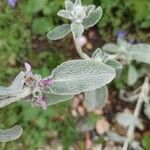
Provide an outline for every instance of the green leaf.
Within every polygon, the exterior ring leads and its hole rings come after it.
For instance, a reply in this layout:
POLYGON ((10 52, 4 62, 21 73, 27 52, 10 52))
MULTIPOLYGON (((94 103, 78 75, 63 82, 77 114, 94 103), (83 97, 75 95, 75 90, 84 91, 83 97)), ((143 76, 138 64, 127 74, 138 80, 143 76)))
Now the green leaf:
POLYGON ((97 108, 99 107, 103 107, 105 105, 108 98, 108 91, 106 86, 102 87, 102 88, 87 92, 85 92, 85 105, 88 110, 88 111, 92 111, 97 108))
POLYGON ((38 34, 42 34, 47 32, 51 29, 53 25, 49 20, 48 18, 44 17, 42 18, 37 18, 33 20, 32 28, 34 33, 38 34))
POLYGON ((84 31, 84 28, 82 24, 72 23, 71 26, 71 30, 75 39, 78 38, 80 38, 84 31))
POLYGON ((130 85, 130 86, 134 84, 137 80, 138 78, 138 74, 135 67, 133 65, 129 65, 128 75, 128 79, 127 82, 128 80, 128 85, 130 85))
POLYGON ((32 13, 36 13, 41 10, 46 6, 47 0, 37 0, 39 1, 35 0, 29 0, 28 4, 28 8, 27 6, 29 12, 32 13))
POLYGON ((93 26, 98 23, 98 22, 100 19, 102 15, 102 9, 103 8, 99 7, 91 13, 88 17, 84 19, 82 25, 83 23, 84 28, 89 28, 93 26))
POLYGON ((0 142, 8 142, 19 138, 21 135, 23 131, 22 127, 18 125, 14 126, 13 128, 7 129, 4 130, 0 129, 0 142))
POLYGON ((87 125, 92 128, 94 128, 94 127, 96 123, 96 121, 100 119, 100 116, 93 113, 89 113, 87 117, 87 125))
POLYGON ((32 108, 27 105, 23 105, 26 106, 23 110, 22 117, 24 121, 28 122, 28 121, 36 119, 39 115, 41 110, 39 109, 41 108, 37 108, 37 107, 33 109, 30 109, 32 108))
POLYGON ((128 50, 129 54, 133 60, 135 60, 141 62, 150 64, 150 44, 134 44, 130 46, 128 50))
POLYGON ((144 146, 145 150, 150 150, 150 136, 145 136, 142 140, 142 145, 144 146))
POLYGON ((61 39, 71 32, 70 25, 68 24, 64 24, 62 25, 57 27, 48 33, 47 36, 50 40, 57 40, 61 39))
POLYGON ((143 28, 149 28, 150 26, 150 18, 146 20, 141 23, 140 27, 143 28))
POLYGON ((78 94, 82 92, 94 90, 98 88, 100 88, 104 86, 113 80, 116 74, 115 75, 115 70, 111 67, 102 63, 100 63, 92 59, 88 59, 90 60, 74 60, 65 62, 60 65, 55 69, 52 71, 52 75, 48 78, 53 78, 51 79, 55 82, 49 87, 50 92, 54 94, 63 95, 71 95, 78 94))
POLYGON ((74 96, 70 95, 58 95, 50 93, 44 93, 44 95, 48 101, 48 105, 53 105, 58 103, 63 102, 67 100, 72 100, 70 99, 74 96))

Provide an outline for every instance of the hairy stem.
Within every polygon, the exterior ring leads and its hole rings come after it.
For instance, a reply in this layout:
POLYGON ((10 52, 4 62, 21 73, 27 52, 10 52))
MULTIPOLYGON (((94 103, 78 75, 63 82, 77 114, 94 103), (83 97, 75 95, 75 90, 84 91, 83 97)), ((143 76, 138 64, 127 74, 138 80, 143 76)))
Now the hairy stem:
MULTIPOLYGON (((147 88, 149 85, 149 78, 147 77, 146 76, 143 84, 141 88, 141 93, 140 91, 139 97, 137 102, 136 107, 134 111, 134 117, 138 118, 137 117, 139 116, 143 102, 144 102, 144 98, 145 94, 149 93, 147 91, 148 88, 147 88)), ((133 125, 129 126, 127 133, 127 138, 124 143, 123 146, 122 150, 127 150, 131 141, 132 141, 134 137, 134 133, 135 127, 136 126, 133 125)))
POLYGON ((6 98, 2 100, 0 100, 0 108, 4 107, 14 102, 19 100, 28 96, 32 93, 30 88, 24 88, 24 90, 19 93, 15 96, 9 97, 11 98, 6 98))
POLYGON ((79 38, 75 38, 77 39, 74 38, 74 40, 75 46, 77 51, 79 55, 82 59, 89 59, 90 58, 87 54, 83 52, 80 44, 79 38))

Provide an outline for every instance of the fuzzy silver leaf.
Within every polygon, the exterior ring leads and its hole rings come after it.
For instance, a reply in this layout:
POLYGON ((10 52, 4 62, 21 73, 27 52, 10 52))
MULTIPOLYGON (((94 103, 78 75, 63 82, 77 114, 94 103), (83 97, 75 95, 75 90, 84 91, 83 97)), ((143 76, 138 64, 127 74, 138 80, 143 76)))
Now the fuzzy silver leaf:
POLYGON ((63 38, 71 32, 71 29, 69 24, 64 24, 62 25, 57 27, 48 33, 47 36, 50 40, 59 40, 63 38))
POLYGON ((87 111, 92 111, 97 108, 100 107, 102 108, 106 103, 108 99, 108 90, 106 86, 102 87, 102 88, 91 91, 85 92, 85 103, 84 101, 86 108, 89 110, 87 111))
POLYGON ((115 73, 114 69, 106 65, 93 60, 94 59, 89 59, 91 60, 74 60, 65 62, 60 65, 55 69, 53 71, 51 76, 54 82, 49 88, 49 91, 50 89, 51 93, 61 95, 71 95, 78 94, 82 92, 94 90, 100 88, 104 86, 113 80, 116 74, 115 73))
POLYGON ((21 135, 23 131, 22 127, 18 125, 15 126, 9 129, 3 129, 5 130, 0 129, 0 142, 7 142, 18 139, 21 135))
POLYGON ((102 9, 103 8, 99 7, 93 11, 88 17, 84 19, 82 25, 83 23, 84 28, 87 28, 85 29, 92 27, 96 24, 97 24, 100 19, 102 16, 102 9))

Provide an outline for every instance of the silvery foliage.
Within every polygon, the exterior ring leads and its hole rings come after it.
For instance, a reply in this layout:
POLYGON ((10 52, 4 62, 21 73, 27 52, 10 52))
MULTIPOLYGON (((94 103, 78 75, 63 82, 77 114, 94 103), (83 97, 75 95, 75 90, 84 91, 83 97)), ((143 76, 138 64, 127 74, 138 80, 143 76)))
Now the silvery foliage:
POLYGON ((138 129, 143 129, 143 125, 140 119, 136 117, 132 116, 134 115, 130 113, 127 113, 123 112, 125 113, 117 113, 116 118, 117 122, 119 122, 119 124, 120 124, 126 128, 127 128, 132 125, 133 126, 140 128, 138 129))
POLYGON ((112 53, 116 53, 118 56, 118 57, 122 58, 122 56, 127 60, 129 64, 128 75, 128 85, 133 85, 137 80, 139 76, 139 74, 135 67, 132 64, 132 60, 136 60, 137 62, 141 62, 145 63, 150 64, 150 44, 145 44, 141 43, 133 44, 129 43, 123 39, 122 38, 118 38, 117 41, 117 43, 115 44, 112 43, 106 44, 102 47, 102 50, 112 53))
MULTIPOLYGON (((144 82, 140 88, 136 89, 132 92, 128 92, 124 90, 123 89, 120 93, 120 98, 125 101, 129 102, 133 102, 137 101, 136 107, 134 113, 134 114, 128 112, 118 113, 117 112, 116 118, 117 122, 123 126, 123 127, 128 128, 127 135, 124 142, 123 142, 125 147, 126 145, 127 142, 129 144, 131 149, 142 150, 143 150, 140 146, 139 142, 133 140, 134 134, 134 132, 133 134, 135 128, 140 128, 138 129, 143 130, 144 127, 141 121, 138 117, 138 116, 140 113, 142 106, 143 102, 144 104, 144 112, 146 116, 150 119, 150 89, 149 76, 146 76, 144 82)), ((125 148, 124 146, 123 148, 125 148)))
POLYGON ((137 101, 137 100, 139 96, 139 94, 134 92, 129 92, 125 90, 121 90, 119 94, 120 99, 127 102, 133 102, 137 101))
MULTIPOLYGON (((139 119, 134 117, 132 114, 128 113, 118 113, 116 117, 117 121, 123 126, 126 128, 130 126, 133 126, 131 127, 135 126, 141 129, 143 129, 143 125, 142 125, 140 120, 139 119)), ((128 138, 117 134, 118 133, 113 132, 109 132, 105 135, 105 139, 107 140, 111 140, 121 144, 123 144, 127 141, 129 141, 129 149, 138 150, 143 150, 143 148, 141 147, 139 142, 134 140, 130 140, 130 142, 128 138)))
POLYGON ((106 140, 111 140, 122 144, 122 142, 123 144, 126 139, 125 137, 121 136, 114 132, 108 132, 105 137, 106 140))
POLYGON ((137 141, 132 141, 130 144, 131 149, 136 150, 145 150, 139 145, 141 144, 137 141))
MULTIPOLYGON (((105 139, 107 140, 111 140, 116 142, 122 144, 125 142, 126 138, 126 137, 116 134, 118 133, 113 132, 109 132, 105 135, 105 139)), ((130 148, 134 150, 143 150, 143 148, 141 147, 139 142, 135 141, 131 141, 130 144, 130 148)))
MULTIPOLYGON (((108 90, 106 86, 101 87, 103 88, 98 88, 98 89, 86 92, 85 93, 85 105, 88 110, 88 111, 92 111, 99 107, 103 107, 106 103, 108 99, 108 90)), ((117 61, 113 59, 111 59, 111 55, 106 54, 108 53, 102 52, 100 48, 97 48, 94 53, 93 52, 92 58, 99 63, 104 64, 105 64, 111 67, 116 71, 122 69, 122 65, 117 61)))
POLYGON ((23 131, 22 127, 18 125, 15 126, 9 129, 3 129, 5 130, 0 129, 0 142, 6 142, 14 140, 20 137, 23 131))
MULTIPOLYGON (((47 96, 50 97, 57 103, 58 99, 62 99, 62 101, 68 97, 70 99, 71 96, 83 92, 100 88, 112 81, 115 76, 115 72, 113 68, 103 63, 93 60, 95 59, 90 59, 88 60, 74 60, 68 61, 63 63, 53 70, 50 76, 43 78, 39 75, 35 74, 35 75, 31 72, 27 72, 27 71, 19 73, 13 82, 9 87, 0 87, 0 108, 1 108, 15 101, 19 101, 18 96, 20 99, 28 96, 29 95, 41 94, 42 93, 47 96)), ((48 101, 48 105, 51 105, 51 101, 48 101)))
MULTIPOLYGON (((4 107, 13 102, 18 101, 22 99, 26 99, 26 101, 28 101, 34 106, 39 106, 45 109, 47 105, 52 105, 72 98, 73 95, 92 90, 98 89, 104 86, 113 80, 115 76, 115 70, 111 67, 103 63, 99 62, 94 59, 91 59, 87 60, 74 60, 68 61, 63 63, 53 70, 50 76, 43 78, 40 75, 32 73, 30 64, 25 63, 26 70, 24 73, 23 71, 19 73, 13 82, 9 87, 0 87, 0 108, 4 107)), ((14 137, 18 136, 14 132, 14 137)), ((9 131, 11 130, 7 130, 5 131, 9 131)))
MULTIPOLYGON (((132 92, 131 91, 129 92, 125 90, 121 90, 120 93, 119 98, 120 96, 120 99, 125 101, 128 102, 133 102, 137 101, 140 96, 141 88, 141 87, 137 89, 132 92)), ((142 99, 144 103, 144 112, 146 116, 150 119, 150 84, 148 80, 147 83, 145 87, 144 92, 142 95, 142 99)))
POLYGON ((98 47, 92 55, 92 59, 93 58, 97 61, 103 63, 104 63, 112 67, 113 68, 115 69, 113 70, 117 70, 115 71, 123 69, 122 68, 122 64, 116 60, 107 53, 103 51, 99 48, 98 47))
POLYGON ((127 79, 128 85, 132 85, 131 86, 135 83, 136 83, 136 82, 138 79, 138 73, 135 67, 131 64, 130 64, 128 68, 128 75, 127 79))
POLYGON ((100 19, 102 15, 102 9, 101 7, 95 8, 95 6, 94 5, 84 6, 81 4, 81 0, 76 0, 74 4, 71 0, 65 0, 65 9, 61 10, 57 13, 58 16, 71 20, 71 24, 64 24, 58 27, 57 27, 48 33, 47 35, 50 40, 57 40, 61 39, 71 32, 73 33, 73 36, 75 39, 80 37, 83 33, 85 28, 86 29, 89 28, 97 24, 100 19))
POLYGON ((85 105, 88 110, 88 111, 92 111, 99 107, 103 107, 106 103, 108 99, 108 90, 106 86, 103 87, 92 91, 86 92, 85 93, 85 105))
POLYGON ((71 95, 78 94, 82 92, 88 91, 100 88, 107 84, 113 80, 115 76, 115 72, 113 68, 105 64, 98 62, 93 59, 88 59, 90 60, 74 60, 65 62, 58 66, 57 68, 53 70, 51 76, 46 78, 47 79, 51 78, 54 82, 49 88, 49 89, 44 92, 49 92, 53 94, 64 95, 71 95))
MULTIPOLYGON (((4 107, 12 103, 21 99, 25 99, 29 102, 34 106, 39 106, 46 110, 47 105, 52 105, 72 98, 73 95, 78 94, 82 92, 92 91, 94 90, 103 88, 107 84, 113 80, 116 75, 114 68, 112 67, 93 58, 86 60, 76 60, 68 61, 63 63, 53 70, 50 76, 43 78, 40 75, 32 73, 30 64, 25 64, 26 72, 20 72, 15 79, 11 86, 7 87, 0 87, 0 108, 4 107)), ((62 25, 56 28, 48 33, 48 38, 52 40, 56 40, 61 39, 72 31, 74 39, 79 38, 83 33, 85 29, 94 26, 98 22, 102 15, 102 10, 99 6, 96 10, 94 5, 84 6, 81 5, 81 0, 76 0, 74 4, 70 0, 66 0, 65 3, 66 10, 59 10, 58 15, 71 20, 72 21, 71 25, 67 24, 62 25)), ((16 132, 11 132, 11 135, 16 135, 16 132)), ((6 133, 11 130, 6 130, 6 133)), ((104 96, 107 97, 107 95, 104 96)))

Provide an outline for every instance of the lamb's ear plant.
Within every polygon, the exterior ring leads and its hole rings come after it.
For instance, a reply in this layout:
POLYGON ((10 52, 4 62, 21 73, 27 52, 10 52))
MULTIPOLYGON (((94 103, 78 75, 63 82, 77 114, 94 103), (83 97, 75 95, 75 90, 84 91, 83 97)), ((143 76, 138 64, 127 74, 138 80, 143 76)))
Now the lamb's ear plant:
POLYGON ((127 81, 128 85, 132 86, 138 79, 140 75, 139 74, 137 70, 133 64, 133 61, 138 61, 136 62, 150 64, 150 44, 139 43, 135 44, 131 44, 131 43, 124 40, 124 38, 119 38, 121 37, 117 38, 117 42, 116 44, 112 43, 105 44, 102 48, 103 51, 107 51, 105 52, 116 54, 113 56, 117 58, 115 59, 123 59, 128 65, 128 74, 127 81))
MULTIPOLYGON (((75 3, 71 3, 73 2, 69 0, 65 0, 65 10, 61 10, 58 12, 58 16, 60 16, 70 20, 72 24, 64 24, 60 26, 57 27, 48 33, 47 35, 50 40, 57 40, 61 39, 71 32, 72 33, 76 49, 81 58, 87 60, 93 60, 93 61, 98 63, 100 68, 101 64, 102 65, 110 66, 115 72, 122 67, 120 63, 112 58, 111 56, 106 54, 102 52, 100 48, 96 49, 92 56, 93 57, 90 57, 82 51, 82 49, 79 40, 83 33, 85 29, 87 29, 95 25, 100 19, 102 15, 102 9, 101 7, 95 8, 96 7, 94 5, 84 6, 83 7, 80 0, 76 0, 75 3)), ((85 92, 85 104, 88 110, 91 111, 98 107, 103 107, 107 100, 108 96, 108 91, 106 86, 102 86, 104 87, 93 89, 95 90, 88 90, 88 92, 85 92)), ((102 78, 104 79, 98 81, 101 82, 106 79, 102 78)))
POLYGON ((71 24, 64 24, 60 26, 57 27, 48 33, 47 35, 50 40, 57 40, 61 39, 71 32, 72 32, 73 36, 77 51, 81 57, 81 58, 86 59, 90 58, 82 51, 80 44, 79 39, 83 33, 85 29, 87 29, 97 24, 100 19, 102 15, 102 9, 101 7, 95 8, 95 6, 94 5, 84 6, 81 4, 81 0, 76 0, 74 3, 70 0, 65 0, 65 9, 61 10, 57 13, 57 15, 70 20, 71 22, 71 24))
POLYGON ((140 121, 139 116, 141 112, 142 105, 144 104, 144 112, 147 117, 150 118, 150 84, 150 80, 149 76, 146 76, 144 82, 141 87, 134 91, 133 94, 127 95, 126 93, 122 92, 121 95, 122 100, 129 101, 127 102, 132 102, 137 101, 137 103, 133 114, 129 112, 119 113, 116 116, 116 120, 123 126, 128 129, 127 133, 127 137, 124 137, 124 140, 122 141, 123 145, 123 149, 121 150, 127 150, 128 148, 139 149, 139 150, 143 148, 140 147, 140 143, 139 143, 136 141, 134 141, 134 132, 136 128, 143 130, 144 127, 141 120, 140 121), (123 95, 125 94, 126 96, 123 95))
MULTIPOLYGON (((127 137, 123 137, 115 133, 109 133, 106 137, 113 140, 118 142, 123 144, 123 149, 121 150, 127 150, 128 148, 133 149, 141 150, 142 149, 139 142, 135 141, 134 140, 134 134, 135 128, 142 130, 144 127, 139 117, 143 103, 144 105, 144 112, 148 119, 149 117, 150 119, 150 78, 149 73, 145 75, 145 78, 144 82, 141 87, 138 88, 132 92, 128 92, 125 90, 121 90, 120 93, 120 99, 125 101, 128 102, 133 102, 137 101, 137 103, 133 114, 129 112, 119 113, 116 116, 116 120, 123 126, 128 129, 127 133, 127 137)), ((150 45, 141 43, 142 44, 132 44, 127 42, 122 38, 118 38, 117 40, 117 44, 110 43, 103 46, 102 49, 110 53, 115 53, 114 58, 122 60, 122 59, 125 60, 128 65, 129 70, 128 71, 128 85, 132 85, 137 81, 138 77, 138 73, 135 68, 132 64, 133 59, 134 60, 140 63, 140 62, 150 64, 150 45)))
MULTIPOLYGON (((25 71, 20 72, 15 79, 12 84, 8 87, 0 87, 0 108, 4 107, 16 101, 24 100, 28 102, 33 106, 37 106, 46 109, 48 105, 53 105, 60 102, 71 99, 74 95, 79 93, 84 92, 85 96, 85 105, 89 111, 93 111, 95 108, 104 106, 108 98, 108 90, 106 85, 111 82, 122 67, 121 63, 116 60, 119 57, 126 59, 129 64, 134 60, 150 64, 150 58, 149 60, 150 52, 149 50, 150 46, 147 44, 139 44, 133 45, 119 38, 117 44, 108 44, 103 47, 103 49, 113 53, 117 53, 115 56, 102 52, 100 48, 96 49, 91 57, 84 53, 82 50, 79 40, 85 29, 87 29, 95 25, 100 19, 102 15, 102 11, 101 7, 95 8, 95 5, 83 6, 82 5, 80 0, 76 0, 74 4, 71 0, 65 0, 65 10, 60 10, 57 15, 71 20, 71 24, 64 24, 50 31, 47 35, 50 40, 57 40, 61 39, 67 35, 67 34, 72 33, 76 49, 78 53, 82 59, 66 61, 55 68, 49 76, 43 78, 40 74, 34 74, 31 69, 31 65, 25 62, 25 71)), ((149 93, 149 77, 146 77, 145 81, 141 88, 139 93, 137 93, 130 98, 129 99, 133 100, 137 100, 137 105, 134 114, 121 113, 117 114, 116 119, 119 123, 125 126, 128 130, 127 137, 124 137, 112 132, 107 133, 105 138, 110 139, 123 144, 123 150, 127 150, 128 146, 134 149, 141 149, 139 142, 135 141, 133 136, 135 127, 142 129, 142 124, 138 117, 142 104, 145 103, 145 113, 150 119, 149 112, 149 108, 148 103, 150 106, 149 93)), ((16 139, 20 136, 22 132, 22 128, 20 126, 16 126, 11 129, 0 130, 0 141, 5 142, 16 139)), ((131 67, 130 74, 134 73, 133 72, 133 67, 131 67)), ((128 98, 124 99, 128 100, 128 98)), ((123 97, 123 91, 122 94, 123 97)))
MULTIPOLYGON (((47 36, 51 40, 57 40, 62 38, 71 32, 72 32, 73 38, 75 43, 76 49, 81 58, 87 60, 92 60, 95 62, 99 63, 100 66, 105 64, 106 66, 110 66, 116 72, 122 68, 122 65, 115 59, 124 59, 127 63, 129 67, 128 76, 128 85, 132 85, 136 82, 138 78, 138 74, 136 70, 132 64, 132 60, 136 60, 136 61, 145 63, 150 64, 150 44, 132 44, 125 41, 124 39, 120 38, 117 39, 117 44, 107 44, 103 46, 102 50, 112 53, 117 53, 114 55, 109 55, 103 52, 99 48, 93 53, 92 57, 90 57, 82 51, 82 49, 79 40, 85 29, 93 26, 98 22, 102 15, 102 11, 101 7, 96 8, 92 5, 88 6, 82 6, 80 0, 76 0, 74 4, 70 0, 66 0, 65 3, 66 10, 62 10, 58 12, 58 15, 67 19, 71 19, 71 25, 67 24, 60 26, 49 32, 47 36)), ((134 132, 135 128, 143 129, 143 125, 138 117, 143 103, 146 103, 145 106, 145 114, 149 117, 149 105, 146 105, 149 104, 149 76, 146 76, 145 80, 139 92, 134 94, 134 95, 128 98, 131 100, 137 100, 137 104, 135 109, 134 114, 128 113, 118 113, 116 116, 116 120, 123 126, 128 129, 127 136, 128 137, 124 137, 112 132, 106 133, 106 139, 110 139, 123 144, 123 150, 127 150, 128 148, 140 150, 142 149, 139 142, 134 140, 134 132)), ((85 94, 85 105, 89 111, 91 111, 98 107, 102 107, 107 100, 108 92, 106 85, 102 86, 103 87, 92 89, 94 90, 83 91, 85 94)))
MULTIPOLYGON (((74 4, 70 0, 66 0, 65 3, 66 10, 62 10, 58 12, 58 15, 69 19, 72 21, 71 25, 67 24, 61 26, 56 28, 48 34, 48 38, 52 40, 57 40, 62 38, 69 33, 72 32, 76 47, 79 55, 86 60, 73 60, 67 61, 61 64, 55 68, 49 76, 42 78, 42 76, 38 74, 34 74, 31 69, 31 65, 25 62, 25 71, 21 71, 17 76, 13 82, 9 87, 0 87, 0 108, 4 107, 16 101, 24 100, 28 102, 33 106, 37 106, 46 109, 48 105, 53 105, 60 102, 71 99, 74 95, 85 91, 87 105, 90 106, 90 98, 94 93, 94 98, 92 108, 93 109, 99 105, 103 106, 107 98, 107 91, 106 84, 110 83, 114 79, 116 75, 116 71, 115 70, 121 67, 117 61, 110 59, 108 54, 102 53, 99 49, 93 54, 93 58, 91 58, 82 51, 79 41, 80 36, 83 34, 84 30, 95 25, 98 22, 102 15, 102 10, 99 6, 96 10, 94 5, 86 6, 82 6, 80 0, 76 0, 74 4), (99 96, 103 96, 101 101, 99 96)), ((4 138, 0 138, 0 142, 4 142, 18 138, 22 132, 21 128, 17 126, 11 129, 1 130, 0 137, 1 133, 4 138)))

